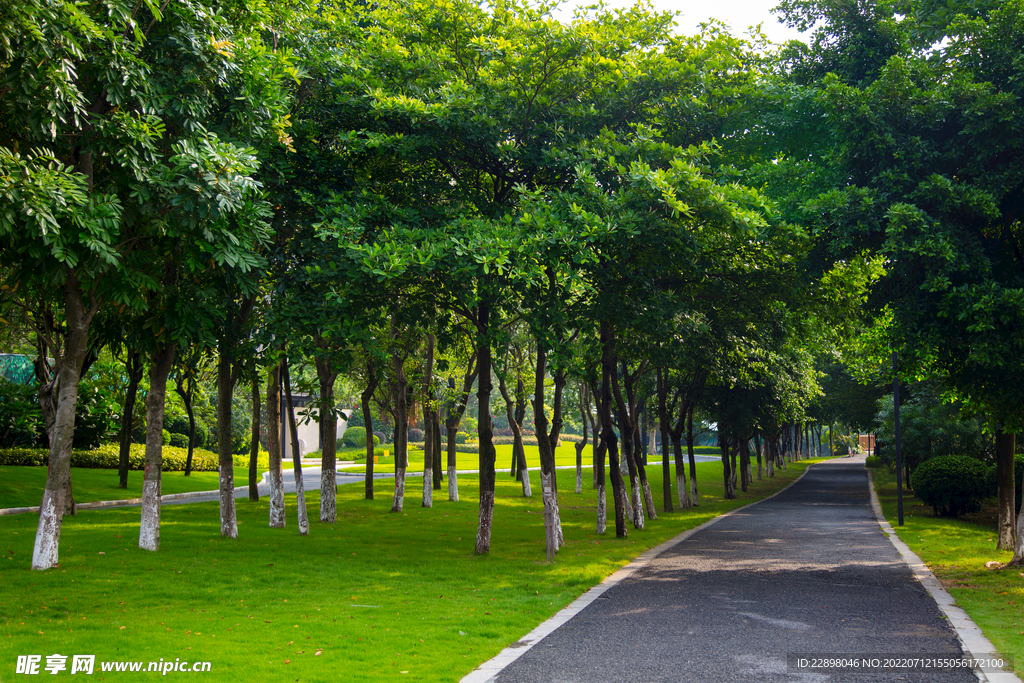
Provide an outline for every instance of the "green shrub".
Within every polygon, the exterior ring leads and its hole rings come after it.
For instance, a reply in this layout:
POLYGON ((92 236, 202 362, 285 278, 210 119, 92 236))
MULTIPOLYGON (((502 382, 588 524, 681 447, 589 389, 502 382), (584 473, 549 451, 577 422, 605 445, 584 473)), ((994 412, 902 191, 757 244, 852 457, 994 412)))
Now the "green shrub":
POLYGON ((931 505, 936 514, 951 517, 958 517, 962 514, 979 511, 982 499, 987 495, 988 486, 986 467, 981 461, 964 456, 940 456, 925 461, 912 471, 912 483, 916 496, 926 504, 931 505))
POLYGON ((170 444, 170 434, 168 430, 164 429, 162 432, 162 445, 166 446, 170 444))
POLYGON ((882 459, 878 456, 868 456, 865 461, 865 466, 871 468, 879 467, 883 464, 882 459))
POLYGON ((424 431, 416 428, 412 428, 408 430, 408 441, 410 442, 419 443, 424 441, 424 431))
POLYGON ((187 448, 188 444, 188 435, 175 432, 171 432, 169 441, 171 446, 187 448))
POLYGON ((470 440, 470 436, 468 433, 459 431, 456 434, 455 440, 457 444, 467 444, 470 440))
POLYGON ((365 427, 355 426, 347 428, 341 440, 340 446, 345 447, 365 447, 367 438, 365 427))
MULTIPOLYGON (((103 469, 117 469, 119 462, 119 444, 109 443, 93 450, 73 449, 70 466, 78 468, 103 469)), ((33 466, 44 466, 48 464, 49 451, 45 449, 10 448, 0 450, 0 465, 33 466)), ((162 471, 184 471, 187 458, 187 448, 164 446, 162 471)), ((196 448, 193 454, 193 471, 216 471, 218 467, 218 459, 216 453, 196 448)), ((143 470, 145 461, 145 446, 141 444, 131 444, 128 467, 133 470, 143 470)))

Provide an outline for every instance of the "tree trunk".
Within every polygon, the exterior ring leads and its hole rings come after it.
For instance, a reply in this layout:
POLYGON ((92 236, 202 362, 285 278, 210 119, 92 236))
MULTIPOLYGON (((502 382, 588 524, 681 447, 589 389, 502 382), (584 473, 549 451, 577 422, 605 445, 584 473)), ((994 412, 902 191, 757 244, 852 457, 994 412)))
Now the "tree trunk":
POLYGON ((62 520, 70 483, 70 463, 74 432, 74 424, 80 379, 88 348, 88 332, 96 304, 87 312, 83 306, 83 294, 74 273, 68 268, 65 289, 65 322, 67 333, 64 353, 58 363, 59 387, 53 427, 50 433, 50 450, 47 477, 40 508, 40 517, 33 552, 32 569, 43 570, 56 566, 59 561, 59 542, 62 520))
POLYGON ((218 394, 217 418, 219 477, 220 524, 222 537, 237 538, 237 524, 234 499, 233 460, 232 445, 232 401, 234 381, 227 339, 223 338, 219 345, 218 374, 217 386, 218 394))
POLYGON ((366 470, 364 482, 364 496, 366 500, 372 500, 374 495, 374 484, 373 475, 375 451, 375 438, 373 434, 373 421, 370 401, 379 383, 379 378, 372 360, 367 360, 367 367, 368 374, 367 381, 367 386, 360 395, 363 420, 366 432, 366 470))
POLYGON ((433 452, 432 460, 433 466, 433 489, 437 491, 441 490, 441 485, 443 481, 443 470, 441 462, 441 456, 442 452, 441 445, 440 412, 439 405, 435 403, 435 407, 431 415, 431 426, 434 436, 432 448, 433 452))
POLYGON ((602 345, 602 383, 599 410, 602 427, 602 440, 607 450, 609 470, 612 483, 615 514, 616 538, 627 538, 626 521, 626 512, 627 500, 618 460, 617 445, 611 411, 611 382, 616 370, 614 333, 610 324, 602 319, 600 332, 602 345))
POLYGON ((694 448, 693 423, 693 413, 696 406, 692 403, 688 406, 687 415, 687 444, 688 460, 690 475, 690 497, 692 506, 699 507, 699 502, 696 465, 694 448))
POLYGON ((757 467, 757 480, 760 481, 763 479, 763 468, 762 451, 763 445, 760 431, 754 433, 757 467))
POLYGON ((740 440, 739 445, 740 455, 741 487, 742 492, 746 492, 751 482, 751 469, 749 445, 749 439, 744 435, 740 440))
MULTIPOLYGON (((318 410, 318 428, 321 451, 320 509, 319 514, 321 523, 333 523, 337 522, 336 495, 337 490, 336 479, 337 459, 336 455, 337 445, 337 417, 334 411, 334 385, 339 373, 333 369, 330 355, 326 352, 314 358, 317 373, 320 395, 318 410)), ((327 343, 321 339, 317 339, 317 346, 321 349, 326 349, 327 343)), ((367 433, 368 440, 372 441, 372 433, 367 433)))
POLYGON ((144 550, 157 551, 159 546, 161 507, 162 435, 167 380, 172 366, 177 346, 172 341, 155 353, 150 366, 150 387, 146 398, 147 418, 145 467, 139 541, 139 547, 144 550))
POLYGON ((719 445, 723 467, 724 489, 724 499, 735 499, 736 495, 734 485, 734 479, 730 456, 730 440, 727 435, 726 424, 722 416, 720 416, 718 422, 718 437, 719 445))
POLYGON ((478 373, 479 368, 476 362, 476 353, 475 348, 473 354, 468 363, 461 390, 458 400, 447 408, 445 422, 447 434, 447 466, 449 501, 454 502, 459 502, 457 474, 457 445, 456 438, 461 419, 464 413, 472 387, 478 373))
MULTIPOLYGON (((504 377, 500 374, 496 373, 499 383, 499 390, 505 402, 507 419, 514 438, 513 451, 512 471, 514 475, 522 484, 522 493, 524 497, 532 497, 532 492, 528 470, 526 465, 521 423, 517 419, 515 407, 508 391, 504 377)), ((521 389, 521 379, 519 385, 516 389, 521 389)))
POLYGON ((405 481, 408 464, 408 427, 407 404, 407 380, 404 369, 404 357, 397 351, 393 356, 392 360, 395 377, 395 423, 394 436, 395 484, 391 512, 402 512, 404 501, 405 481))
POLYGON ((669 432, 667 398, 667 369, 659 367, 656 371, 656 378, 658 413, 658 421, 661 434, 662 451, 663 501, 663 510, 670 513, 673 509, 671 495, 671 462, 668 456, 669 432))
POLYGON ((581 382, 579 389, 581 416, 583 428, 582 440, 575 444, 576 460, 576 479, 575 494, 582 494, 582 454, 586 447, 588 440, 588 422, 587 415, 589 403, 588 389, 586 382, 581 382))
MULTIPOLYGON (((130 467, 130 449, 134 424, 134 408, 137 397, 138 387, 142 377, 144 366, 140 352, 136 350, 127 351, 126 366, 126 373, 128 381, 119 437, 119 488, 128 488, 128 474, 130 467)), ((191 462, 191 447, 189 453, 189 458, 186 464, 186 477, 188 474, 188 466, 191 462)), ((190 412, 190 426, 193 419, 190 412)))
MULTIPOLYGON (((611 376, 612 389, 616 404, 618 421, 621 433, 621 453, 622 460, 626 465, 630 480, 630 498, 627 502, 628 507, 626 511, 635 528, 641 530, 645 529, 644 505, 634 452, 636 423, 632 420, 627 406, 623 398, 617 373, 611 376)), ((624 378, 626 374, 626 366, 621 363, 624 378)))
POLYGON ((189 436, 188 449, 186 461, 185 476, 190 476, 193 462, 195 437, 195 418, 193 400, 193 391, 184 391, 184 388, 179 394, 186 409, 189 420, 189 436))
POLYGON ((493 428, 489 409, 492 389, 491 374, 492 368, 489 321, 489 304, 483 300, 478 306, 477 339, 478 385, 478 402, 479 480, 479 518, 475 549, 475 554, 489 554, 493 519, 495 488, 495 451, 493 443, 493 428))
POLYGON ((1014 539, 1016 511, 1015 496, 1014 456, 1015 446, 1015 434, 1005 431, 1000 424, 996 436, 998 500, 999 504, 997 549, 1004 550, 1011 550, 1015 548, 1014 539))
POLYGON ((309 531, 308 513, 306 505, 299 440, 292 398, 289 368, 287 357, 282 355, 281 366, 282 383, 284 388, 286 417, 291 438, 291 447, 293 463, 293 472, 296 488, 296 496, 298 523, 300 535, 308 535, 309 531))
POLYGON ((254 373, 251 384, 253 410, 248 478, 248 495, 251 502, 259 502, 258 479, 258 459, 260 443, 259 439, 261 427, 260 407, 262 402, 260 393, 258 373, 254 373))
POLYGON ((274 528, 285 528, 286 519, 283 488, 282 455, 283 440, 281 435, 282 419, 282 397, 280 362, 270 368, 266 395, 267 409, 267 423, 270 491, 269 498, 269 527, 274 528))
POLYGON ((422 484, 422 508, 432 508, 433 501, 434 449, 434 434, 432 413, 436 408, 436 400, 433 389, 433 374, 435 337, 432 333, 427 335, 427 352, 424 375, 423 398, 424 433, 424 462, 422 484))
POLYGON ((543 500, 552 502, 554 512, 554 520, 556 539, 556 550, 564 546, 564 537, 561 526, 558 499, 557 479, 555 475, 555 449, 562 423, 561 414, 561 397, 565 382, 564 371, 559 369, 555 375, 555 389, 553 407, 553 420, 549 432, 547 418, 544 410, 545 404, 544 386, 547 373, 547 358, 546 349, 541 340, 537 338, 537 357, 534 381, 533 413, 540 460, 542 481, 550 482, 550 489, 542 488, 543 500))

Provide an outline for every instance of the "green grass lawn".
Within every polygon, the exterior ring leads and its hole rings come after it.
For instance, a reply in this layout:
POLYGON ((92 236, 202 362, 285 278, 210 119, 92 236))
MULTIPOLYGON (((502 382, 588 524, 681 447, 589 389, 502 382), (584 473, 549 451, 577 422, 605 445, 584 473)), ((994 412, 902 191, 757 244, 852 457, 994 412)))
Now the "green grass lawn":
MULTIPOLYGON (((698 464, 701 507, 665 514, 619 541, 612 530, 601 536, 594 535, 595 492, 586 486, 583 494, 566 493, 559 495, 567 545, 550 564, 545 559, 541 497, 523 499, 518 484, 506 476, 498 479, 491 554, 481 558, 473 554, 477 520, 477 477, 460 476, 461 503, 449 503, 443 494, 432 509, 423 509, 411 494, 401 515, 389 513, 393 482, 378 481, 373 502, 362 499, 362 484, 339 487, 337 525, 317 523, 318 493, 309 492, 310 536, 297 534, 293 496, 288 496, 288 529, 269 530, 267 501, 238 503, 239 539, 221 539, 216 502, 164 506, 160 552, 138 550, 139 508, 84 511, 64 520, 59 567, 46 572, 29 571, 37 516, 0 517, 3 560, 0 564, 0 680, 13 679, 17 655, 94 654, 98 661, 179 659, 212 662, 212 681, 250 681, 254 671, 265 681, 455 681, 523 635, 640 553, 714 516, 777 491, 797 477, 809 463, 797 463, 733 501, 722 501, 721 466, 715 462, 698 464)), ((660 467, 649 467, 652 489, 660 502, 660 467)), ((138 680, 148 674, 118 673, 116 680, 138 680)), ((17 472, 4 471, 5 479, 17 478, 17 472)))
MULTIPOLYGON (((496 452, 496 466, 499 472, 510 473, 512 463, 512 444, 500 444, 495 446, 496 452)), ((558 447, 555 454, 556 466, 575 466, 576 461, 575 445, 565 440, 562 446, 558 447)), ((479 457, 477 453, 457 453, 457 470, 477 470, 479 465, 479 457)), ((408 472, 422 472, 424 454, 422 449, 410 448, 408 472)), ((528 468, 540 468, 539 447, 527 445, 524 447, 528 468)), ((393 453, 384 445, 390 456, 385 459, 379 459, 373 470, 378 473, 394 473, 393 453)), ((584 467, 593 462, 593 447, 588 445, 584 449, 582 457, 584 467)), ((365 472, 365 464, 356 464, 351 466, 343 467, 341 471, 352 472, 365 472)), ((719 455, 718 449, 706 448, 699 448, 694 451, 699 455, 719 455)), ((649 456, 649 461, 660 461, 661 455, 649 456)), ((442 451, 442 462, 447 463, 447 454, 442 451)))
MULTIPOLYGON (((80 503, 96 501, 141 498, 142 492, 143 473, 139 471, 129 471, 128 489, 118 488, 118 470, 72 468, 72 481, 76 502, 80 503)), ((47 474, 47 467, 0 466, 0 508, 35 506, 40 505, 47 474)), ((161 478, 162 494, 217 490, 219 486, 219 474, 215 472, 193 472, 186 478, 182 472, 163 472, 161 478)), ((236 465, 234 469, 235 486, 245 486, 248 482, 248 468, 236 465)))
POLYGON ((993 560, 1005 563, 1012 559, 1012 552, 995 550, 996 532, 992 504, 987 505, 981 512, 963 519, 935 517, 930 506, 924 505, 910 492, 904 491, 904 527, 897 527, 897 493, 894 473, 890 474, 885 467, 872 468, 872 476, 885 515, 900 537, 924 561, 953 597, 958 605, 966 611, 1000 652, 1014 659, 1016 666, 1024 665, 1024 573, 1018 570, 993 571, 985 568, 985 563, 993 560))

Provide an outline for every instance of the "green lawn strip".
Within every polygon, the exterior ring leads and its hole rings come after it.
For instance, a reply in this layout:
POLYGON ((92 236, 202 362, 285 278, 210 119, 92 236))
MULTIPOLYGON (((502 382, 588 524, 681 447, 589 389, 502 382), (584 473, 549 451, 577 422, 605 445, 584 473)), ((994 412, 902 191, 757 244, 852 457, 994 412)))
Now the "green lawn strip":
MULTIPOLYGON (((77 468, 72 468, 72 482, 76 502, 80 503, 107 500, 117 500, 141 498, 142 492, 143 473, 138 471, 129 472, 127 489, 118 488, 118 470, 77 468)), ((47 467, 0 466, 0 508, 39 506, 47 475, 47 467)), ((182 472, 163 472, 161 479, 162 494, 217 490, 219 486, 219 474, 215 472, 193 472, 186 478, 182 472)), ((248 467, 235 465, 234 480, 236 486, 245 486, 248 482, 248 467)))
MULTIPOLYGON (((500 444, 495 446, 496 454, 496 465, 499 473, 510 474, 512 462, 512 444, 500 444)), ((576 466, 576 453, 574 445, 566 441, 556 449, 556 467, 576 466)), ((479 455, 475 453, 461 453, 457 454, 457 470, 477 470, 479 463, 479 455)), ((423 472, 423 450, 410 448, 408 472, 423 472)), ((539 447, 527 445, 524 447, 528 468, 540 468, 539 447)), ((389 458, 379 459, 374 468, 375 473, 394 473, 393 454, 389 453, 389 458)), ((589 445, 584 448, 582 456, 583 467, 593 463, 593 449, 589 445)), ((340 468, 346 472, 365 472, 365 463, 340 468)), ((649 462, 660 461, 661 455, 649 456, 649 462)), ((442 452, 442 462, 447 463, 446 454, 442 452)), ((699 455, 717 455, 718 453, 705 452, 699 455)))
POLYGON ((995 550, 996 526, 989 521, 991 510, 987 509, 966 519, 952 519, 935 516, 930 506, 925 505, 909 491, 904 491, 904 527, 897 527, 897 495, 895 475, 882 468, 872 468, 872 477, 885 515, 900 537, 925 563, 942 583, 960 607, 964 609, 1000 652, 1013 658, 1016 666, 1024 665, 1024 575, 1020 570, 986 570, 985 563, 993 560, 1004 563, 1012 559, 1012 552, 995 550))
MULTIPOLYGON (((722 513, 775 492, 795 479, 808 463, 794 464, 732 501, 723 501, 719 463, 698 464, 701 507, 665 514, 622 541, 614 538, 613 519, 606 535, 594 535, 595 492, 587 485, 583 494, 560 494, 563 527, 567 544, 552 564, 545 561, 541 496, 525 500, 511 478, 498 479, 491 555, 482 558, 472 555, 477 524, 477 477, 459 476, 461 503, 448 502, 442 492, 432 509, 421 509, 416 496, 408 496, 403 514, 389 514, 393 485, 388 479, 376 483, 375 501, 363 500, 361 484, 339 487, 337 525, 317 523, 318 496, 315 490, 307 497, 311 526, 308 538, 297 535, 293 495, 288 497, 286 530, 267 529, 268 501, 238 501, 239 539, 221 539, 216 502, 163 507, 160 552, 150 553, 137 549, 138 509, 89 510, 64 520, 59 568, 42 573, 29 571, 36 521, 30 514, 0 518, 4 558, 0 563, 0 679, 13 677, 17 655, 94 654, 98 660, 210 660, 217 681, 249 681, 256 669, 264 680, 453 681, 468 673, 645 550, 722 513)), ((650 480, 660 502, 660 468, 650 467, 650 480)), ((120 673, 117 680, 139 680, 146 674, 120 673)))

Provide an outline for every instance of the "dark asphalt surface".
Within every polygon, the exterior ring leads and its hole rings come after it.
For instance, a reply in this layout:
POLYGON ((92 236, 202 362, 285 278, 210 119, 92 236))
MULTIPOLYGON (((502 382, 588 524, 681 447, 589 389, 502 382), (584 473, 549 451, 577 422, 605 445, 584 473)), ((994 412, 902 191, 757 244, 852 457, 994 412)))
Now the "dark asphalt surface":
POLYGON ((945 683, 978 681, 972 672, 789 673, 787 653, 938 654, 961 655, 960 643, 939 610, 880 529, 871 510, 867 480, 862 462, 842 459, 814 465, 799 482, 772 499, 740 510, 672 548, 613 588, 502 671, 494 680, 504 683, 700 682, 747 681, 855 681, 859 683, 894 681, 945 683))

